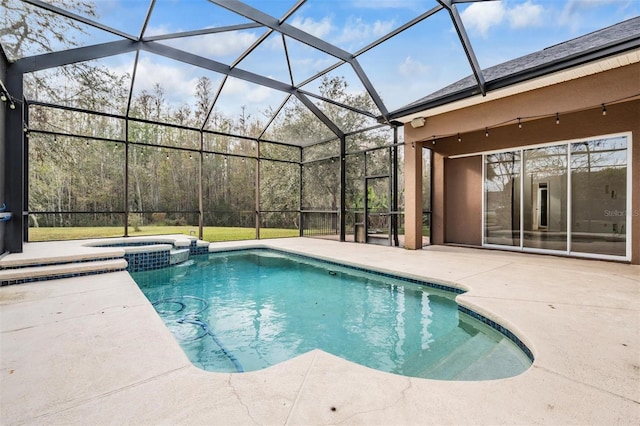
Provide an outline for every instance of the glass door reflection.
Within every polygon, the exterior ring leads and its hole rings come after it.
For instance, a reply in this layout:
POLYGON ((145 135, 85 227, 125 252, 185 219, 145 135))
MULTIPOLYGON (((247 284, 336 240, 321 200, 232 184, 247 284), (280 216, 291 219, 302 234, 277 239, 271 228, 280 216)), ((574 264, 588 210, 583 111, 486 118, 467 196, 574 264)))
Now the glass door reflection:
POLYGON ((567 176, 568 154, 566 145, 561 145, 534 149, 524 150, 523 226, 523 246, 529 248, 563 251, 567 251, 567 176))

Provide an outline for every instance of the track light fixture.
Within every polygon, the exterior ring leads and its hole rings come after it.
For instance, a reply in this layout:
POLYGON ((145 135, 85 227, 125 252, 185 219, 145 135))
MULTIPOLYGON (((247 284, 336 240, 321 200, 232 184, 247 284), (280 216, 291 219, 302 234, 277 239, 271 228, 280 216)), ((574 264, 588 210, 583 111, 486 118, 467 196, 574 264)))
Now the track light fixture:
POLYGON ((602 115, 605 116, 607 115, 607 112, 606 107, 604 103, 602 103, 602 115))
POLYGON ((556 113, 556 124, 560 124, 559 113, 556 113))

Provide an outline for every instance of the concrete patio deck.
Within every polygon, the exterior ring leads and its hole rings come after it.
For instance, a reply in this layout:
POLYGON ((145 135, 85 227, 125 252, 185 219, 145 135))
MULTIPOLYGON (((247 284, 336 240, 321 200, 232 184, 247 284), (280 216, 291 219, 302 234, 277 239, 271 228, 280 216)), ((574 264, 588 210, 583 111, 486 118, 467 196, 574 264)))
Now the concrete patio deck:
MULTIPOLYGON (((507 379, 477 382, 449 382, 403 377, 365 368, 317 350, 264 370, 239 374, 210 373, 194 368, 128 273, 122 272, 0 287, 0 424, 25 424, 267 424, 272 425, 363 424, 403 425, 408 424, 640 424, 640 267, 617 263, 432 245, 420 251, 306 238, 211 244, 213 249, 246 246, 267 246, 400 273, 469 289, 457 301, 513 330, 535 354, 534 366, 521 375, 507 379)), ((37 256, 71 249, 72 243, 29 243, 22 256, 37 256)))

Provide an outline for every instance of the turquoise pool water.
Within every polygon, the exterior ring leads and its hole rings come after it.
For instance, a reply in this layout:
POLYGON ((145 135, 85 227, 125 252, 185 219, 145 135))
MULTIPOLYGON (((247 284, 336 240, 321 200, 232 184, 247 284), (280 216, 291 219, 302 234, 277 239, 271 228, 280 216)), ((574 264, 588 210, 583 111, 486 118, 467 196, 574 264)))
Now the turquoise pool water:
POLYGON ((317 348, 365 366, 407 376, 452 380, 482 380, 514 376, 526 370, 532 363, 517 345, 496 330, 459 311, 453 293, 390 277, 378 275, 307 258, 266 250, 244 250, 199 256, 183 264, 162 269, 130 273, 179 342, 192 363, 205 370, 221 372, 251 371, 265 368, 317 348))

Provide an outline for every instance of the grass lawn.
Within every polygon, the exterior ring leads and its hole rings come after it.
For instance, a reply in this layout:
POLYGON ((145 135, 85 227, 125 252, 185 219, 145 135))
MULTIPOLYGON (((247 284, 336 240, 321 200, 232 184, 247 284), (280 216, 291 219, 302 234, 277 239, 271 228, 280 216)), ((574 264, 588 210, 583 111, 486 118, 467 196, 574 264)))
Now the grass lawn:
MULTIPOLYGON (((34 227, 29 229, 29 241, 47 241, 110 237, 123 237, 123 227, 34 227)), ((255 239, 255 228, 227 227, 203 227, 203 239, 210 242, 221 241, 230 241, 255 239)), ((141 226, 137 232, 133 227, 129 227, 129 236, 136 236, 170 234, 182 234, 189 235, 194 230, 193 236, 198 236, 198 226, 141 226)), ((299 230, 293 229, 262 228, 261 233, 261 238, 295 237, 299 235, 299 230)))

